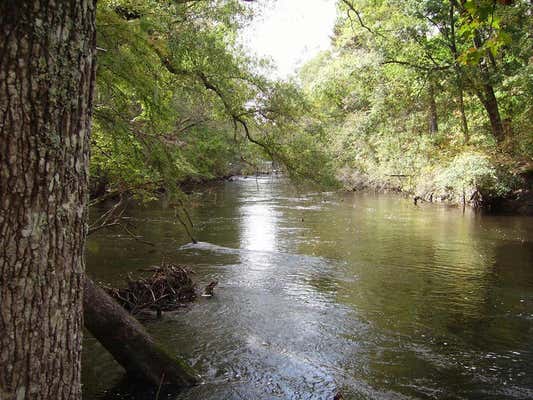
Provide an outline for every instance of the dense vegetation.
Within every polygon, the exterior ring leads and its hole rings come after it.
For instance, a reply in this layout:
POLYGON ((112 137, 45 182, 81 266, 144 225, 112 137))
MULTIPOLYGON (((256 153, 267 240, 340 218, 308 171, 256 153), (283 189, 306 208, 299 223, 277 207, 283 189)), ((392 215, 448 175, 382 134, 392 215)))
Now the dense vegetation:
POLYGON ((93 132, 91 173, 94 193, 133 191, 149 193, 160 186, 172 191, 178 182, 191 179, 202 180, 242 172, 253 172, 259 168, 257 162, 263 159, 275 158, 292 167, 291 171, 304 171, 302 166, 291 163, 291 153, 287 143, 296 139, 294 125, 304 113, 300 95, 293 84, 271 81, 258 71, 267 69, 267 62, 250 59, 237 43, 237 31, 252 15, 252 8, 237 0, 204 2, 200 1, 161 2, 156 0, 104 0, 98 3, 97 25, 99 58, 93 132), (280 143, 273 138, 283 138, 280 143))
POLYGON ((239 25, 238 17, 244 18, 250 13, 237 2, 195 2, 117 1, 99 1, 97 19, 99 63, 94 114, 93 147, 91 170, 94 183, 111 190, 121 191, 134 189, 150 191, 159 186, 173 187, 177 181, 192 177, 207 177, 230 174, 229 163, 235 161, 239 155, 240 146, 233 144, 233 127, 228 117, 240 111, 243 103, 255 96, 252 85, 259 80, 241 67, 249 62, 242 53, 229 50, 234 47, 236 31, 239 25))
POLYGON ((474 1, 436 0, 414 1, 384 1, 344 0, 339 2, 339 19, 335 31, 333 49, 320 55, 302 69, 301 76, 305 89, 317 112, 321 113, 330 155, 334 161, 338 178, 351 187, 370 185, 408 190, 425 198, 470 199, 474 193, 492 196, 505 195, 522 184, 516 174, 533 156, 532 113, 533 79, 531 28, 531 12, 527 1, 501 2, 482 0, 474 1))
POLYGON ((309 178, 325 184, 341 183, 348 187, 383 187, 414 192, 425 198, 457 200, 482 196, 506 195, 523 185, 517 174, 527 167, 533 154, 532 115, 531 101, 533 94, 531 18, 528 1, 457 0, 340 0, 332 48, 306 64, 292 82, 269 80, 267 62, 250 58, 238 44, 238 31, 259 7, 235 0, 211 1, 103 0, 99 2, 97 23, 99 54, 91 169, 94 193, 131 191, 150 192, 161 186, 171 190, 181 180, 219 177, 238 172, 254 172, 262 159, 275 159, 295 177, 309 178))

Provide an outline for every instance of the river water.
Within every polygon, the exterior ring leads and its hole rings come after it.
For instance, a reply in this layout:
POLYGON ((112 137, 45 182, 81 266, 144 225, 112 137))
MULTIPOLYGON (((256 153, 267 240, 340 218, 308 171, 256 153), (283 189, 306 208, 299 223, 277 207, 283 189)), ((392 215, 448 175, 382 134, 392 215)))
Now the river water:
MULTIPOLYGON (((197 281, 204 285, 215 279, 220 281, 213 298, 202 298, 176 314, 151 323, 146 327, 172 354, 181 355, 203 375, 205 384, 177 393, 159 392, 159 399, 331 399, 339 391, 348 399, 533 399, 533 219, 528 217, 482 216, 452 208, 432 205, 414 206, 410 200, 391 195, 356 193, 324 193, 296 188, 284 179, 252 178, 217 184, 191 197, 191 212, 199 244, 190 244, 172 210, 162 202, 131 208, 128 213, 143 238, 158 244, 154 249, 117 232, 100 232, 89 239, 87 269, 92 278, 118 284, 127 273, 165 260, 192 266, 197 281)), ((125 381, 123 371, 92 337, 85 337, 83 373, 84 399, 156 399, 155 390, 125 381)))

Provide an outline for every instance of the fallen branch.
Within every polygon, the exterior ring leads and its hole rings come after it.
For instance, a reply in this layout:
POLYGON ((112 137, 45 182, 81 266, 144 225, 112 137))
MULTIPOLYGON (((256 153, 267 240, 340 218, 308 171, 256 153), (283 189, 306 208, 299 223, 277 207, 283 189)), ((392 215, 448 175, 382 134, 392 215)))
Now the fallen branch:
POLYGON ((185 303, 193 301, 197 297, 195 289, 196 285, 190 276, 192 272, 183 266, 168 263, 158 267, 153 267, 147 271, 151 272, 151 275, 134 279, 130 276, 128 278, 127 287, 118 289, 110 286, 104 286, 104 290, 124 308, 132 314, 139 314, 147 310, 159 313, 163 311, 171 311, 182 307, 185 303))

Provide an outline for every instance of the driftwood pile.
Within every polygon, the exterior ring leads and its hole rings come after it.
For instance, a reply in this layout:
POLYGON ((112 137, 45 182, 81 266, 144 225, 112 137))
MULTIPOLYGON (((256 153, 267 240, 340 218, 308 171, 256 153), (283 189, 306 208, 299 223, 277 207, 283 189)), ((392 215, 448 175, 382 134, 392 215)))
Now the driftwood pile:
POLYGON ((196 285, 190 276, 192 272, 187 268, 188 267, 167 263, 157 267, 152 267, 142 271, 151 273, 150 275, 134 279, 128 274, 127 287, 123 288, 116 288, 108 286, 104 286, 104 290, 124 308, 132 314, 137 315, 149 311, 156 312, 159 316, 162 311, 172 311, 184 306, 184 303, 193 301, 197 297, 196 290, 196 285))

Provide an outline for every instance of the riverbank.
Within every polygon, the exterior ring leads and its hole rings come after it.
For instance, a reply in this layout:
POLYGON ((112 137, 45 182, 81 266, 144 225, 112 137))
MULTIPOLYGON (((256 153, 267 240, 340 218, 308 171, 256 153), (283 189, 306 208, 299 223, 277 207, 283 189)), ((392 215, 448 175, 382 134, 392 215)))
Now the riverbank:
POLYGON ((366 173, 346 167, 339 170, 337 178, 345 190, 370 190, 386 193, 394 192, 412 197, 414 202, 442 203, 454 206, 469 207, 486 212, 498 214, 508 214, 533 215, 533 165, 526 163, 511 166, 503 163, 497 164, 482 155, 476 154, 470 154, 465 156, 457 157, 447 164, 441 165, 427 165, 417 173, 366 173))
MULTIPOLYGON (((345 166, 337 169, 335 179, 344 190, 351 191, 369 190, 381 193, 396 193, 412 198, 415 203, 439 203, 461 207, 469 207, 489 213, 504 214, 533 215, 533 164, 526 162, 519 163, 506 160, 496 160, 481 152, 465 152, 446 161, 429 159, 415 169, 412 165, 403 170, 400 162, 394 162, 387 166, 380 165, 366 166, 366 172, 356 168, 345 166)), ((268 169, 252 171, 239 168, 227 174, 218 176, 188 176, 175 183, 175 187, 186 194, 239 177, 251 177, 277 175, 282 172, 278 169, 273 169, 271 162, 268 169)), ((131 188, 116 190, 105 180, 100 180, 91 183, 91 199, 93 203, 118 197, 120 194, 129 193, 156 195, 170 191, 162 182, 150 182, 131 188)))
POLYGON ((89 189, 91 204, 98 203, 105 200, 117 198, 122 194, 137 194, 141 196, 144 194, 149 197, 178 189, 185 193, 188 193, 202 186, 208 186, 230 180, 237 176, 254 176, 275 175, 280 172, 279 166, 273 162, 263 161, 255 164, 249 163, 230 163, 224 168, 222 173, 214 173, 203 175, 200 174, 184 176, 171 183, 161 180, 140 182, 135 184, 115 181, 104 174, 92 176, 89 185, 89 189))

